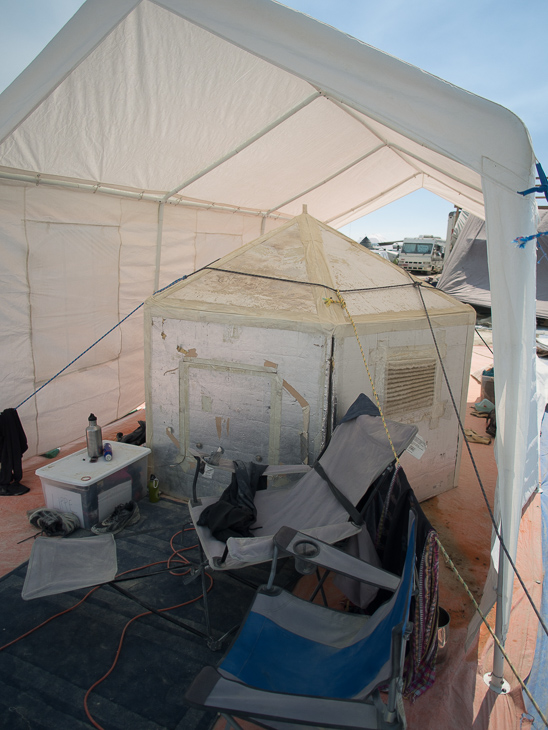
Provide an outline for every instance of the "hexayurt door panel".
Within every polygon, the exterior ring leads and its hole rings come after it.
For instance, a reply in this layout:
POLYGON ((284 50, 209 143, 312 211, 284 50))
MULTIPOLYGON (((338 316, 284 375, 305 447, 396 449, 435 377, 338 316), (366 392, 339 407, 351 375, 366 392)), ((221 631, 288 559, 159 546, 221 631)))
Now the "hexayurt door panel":
POLYGON ((180 365, 180 429, 186 453, 193 448, 210 453, 221 447, 225 453, 237 453, 242 461, 255 461, 274 464, 279 462, 282 397, 282 381, 277 372, 277 368, 218 361, 187 358, 180 365))
MULTIPOLYGON (((220 446, 224 449, 223 458, 268 464, 294 464, 311 463, 320 453, 326 438, 330 366, 332 354, 332 338, 318 328, 302 325, 297 329, 284 329, 235 323, 235 317, 216 316, 217 321, 152 317, 149 337, 151 372, 147 405, 147 434, 154 453, 153 472, 160 479, 164 492, 183 497, 190 496, 196 462, 191 451, 213 452, 220 446)), ((217 469, 200 480, 200 494, 219 494, 230 481, 230 473, 217 469)))

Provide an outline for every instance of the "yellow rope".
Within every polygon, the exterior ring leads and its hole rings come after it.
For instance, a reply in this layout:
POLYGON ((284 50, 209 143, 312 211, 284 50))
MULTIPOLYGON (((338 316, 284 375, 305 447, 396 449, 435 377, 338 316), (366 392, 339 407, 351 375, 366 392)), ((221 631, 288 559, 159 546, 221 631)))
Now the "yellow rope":
MULTIPOLYGON (((341 295, 339 290, 337 288, 337 294, 339 302, 345 311, 352 325, 362 357, 369 379, 374 397, 383 423, 384 428, 392 450, 397 465, 400 466, 399 458, 392 441, 381 406, 379 398, 377 394, 364 352, 354 321, 348 309, 345 301, 341 295)), ((333 299, 324 300, 327 305, 335 303, 333 299)))
POLYGON ((548 719, 546 718, 516 670, 504 648, 485 617, 473 595, 443 546, 437 536, 436 540, 446 560, 453 571, 464 588, 467 594, 471 600, 475 608, 500 650, 513 673, 521 686, 522 689, 530 700, 546 727, 548 727, 548 719))
MULTIPOLYGON (((518 673, 480 608, 476 600, 437 536, 436 540, 447 562, 459 580, 494 640, 499 647, 505 659, 520 685, 522 689, 528 697, 547 728, 548 726, 548 719, 546 718, 518 673)), ((373 381, 354 321, 348 309, 345 301, 337 288, 338 303, 342 306, 348 317, 352 325, 369 379, 374 397, 396 462, 399 466, 399 460, 388 429, 381 406, 373 381)), ((334 299, 327 298, 323 300, 327 306, 336 303, 334 299)))

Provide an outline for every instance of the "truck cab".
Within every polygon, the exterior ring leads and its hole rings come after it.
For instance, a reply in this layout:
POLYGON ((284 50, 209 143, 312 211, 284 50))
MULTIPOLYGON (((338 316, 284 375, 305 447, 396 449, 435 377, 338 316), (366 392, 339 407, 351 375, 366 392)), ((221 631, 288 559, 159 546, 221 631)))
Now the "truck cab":
POLYGON ((426 273, 440 273, 443 267, 445 242, 438 237, 430 236, 420 236, 417 238, 404 238, 398 261, 398 265, 405 270, 426 273))

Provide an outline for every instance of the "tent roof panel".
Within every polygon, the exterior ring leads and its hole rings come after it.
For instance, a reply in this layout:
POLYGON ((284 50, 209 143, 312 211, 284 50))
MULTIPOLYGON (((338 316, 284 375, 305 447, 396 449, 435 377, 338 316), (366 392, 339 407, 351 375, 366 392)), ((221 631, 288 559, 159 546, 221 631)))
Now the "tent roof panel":
POLYGON ((473 213, 479 217, 484 218, 485 214, 483 201, 483 197, 481 194, 473 196, 469 193, 473 192, 465 186, 456 184, 453 180, 443 180, 443 176, 437 175, 435 178, 428 175, 423 175, 423 188, 452 203, 456 206, 473 213))
POLYGON ((286 68, 331 96, 368 115, 390 128, 480 172, 483 157, 498 161, 507 160, 507 167, 523 180, 527 181, 530 171, 530 138, 521 120, 508 110, 470 93, 319 22, 279 4, 260 0, 212 0, 206 4, 198 0, 154 0, 162 5, 282 68, 286 68))
POLYGON ((278 207, 274 201, 284 202, 315 186, 320 182, 330 179, 355 162, 373 153, 381 144, 376 136, 338 107, 323 97, 319 97, 236 156, 181 191, 185 195, 200 199, 222 200, 229 190, 239 203, 247 207, 266 209, 278 207), (277 164, 272 164, 274 156, 277 164))
POLYGON ((423 173, 417 172, 407 179, 396 183, 387 190, 378 190, 373 197, 365 202, 362 201, 354 206, 347 208, 341 213, 331 218, 327 218, 325 222, 334 227, 339 228, 350 223, 360 217, 365 216, 422 188, 423 178, 423 173))
POLYGON ((343 169, 336 177, 327 180, 321 185, 307 192, 300 197, 279 208, 280 213, 298 216, 303 204, 307 204, 310 213, 332 225, 332 219, 336 219, 341 211, 354 210, 360 208, 368 202, 377 198, 379 190, 384 191, 399 187, 403 183, 420 175, 403 159, 388 148, 384 147, 364 159, 358 161, 347 169, 343 169))
POLYGON ((0 160, 4 166, 149 190, 170 190, 250 138, 314 92, 307 83, 148 2, 143 2, 64 80, 0 147, 0 160))
MULTIPOLYGON (((393 148, 408 153, 411 164, 421 171, 423 162, 477 189, 478 177, 488 169, 513 191, 526 183, 532 161, 530 141, 521 121, 507 110, 453 86, 301 14, 267 0, 211 0, 206 4, 198 0, 123 0, 114 11, 105 0, 89 0, 43 52, 43 59, 55 59, 47 76, 39 57, 5 93, 6 111, 0 115, 1 166, 143 190, 169 192, 191 183, 188 197, 214 202, 227 201, 234 206, 271 210, 298 195, 297 209, 312 177, 317 191, 313 213, 338 225, 373 210, 415 188, 409 175, 380 177, 363 166, 360 185, 376 184, 375 202, 364 196, 348 205, 345 181, 328 177, 338 153, 342 167, 348 163, 353 142, 359 160, 367 133, 354 127, 349 135, 333 134, 322 147, 334 118, 332 110, 316 119, 316 127, 310 126, 310 144, 299 144, 302 179, 286 176, 291 182, 280 196, 280 181, 285 173, 291 142, 284 144, 284 129, 293 131, 311 117, 306 108, 275 131, 271 128, 317 92, 365 117, 369 129, 393 148), (249 178, 267 170, 272 174, 270 184, 250 191, 249 178), (242 149, 225 170, 194 179, 242 149), (229 173, 240 165, 249 171, 240 188, 229 173), (316 139, 326 155, 308 154, 316 139), (68 59, 61 60, 63 44, 68 48, 68 59), (327 172, 328 192, 320 192, 327 172), (325 213, 319 207, 332 200, 325 213)), ((341 132, 346 132, 349 122, 338 116, 341 132)), ((461 190, 450 199, 460 205, 461 190)), ((283 210, 295 215, 295 205, 283 210)), ((444 191, 452 196, 451 184, 444 191)))
POLYGON ((459 181, 481 190, 481 174, 465 165, 447 157, 429 147, 386 127, 363 115, 359 115, 364 124, 388 146, 399 153, 412 164, 423 171, 430 170, 438 170, 459 181))

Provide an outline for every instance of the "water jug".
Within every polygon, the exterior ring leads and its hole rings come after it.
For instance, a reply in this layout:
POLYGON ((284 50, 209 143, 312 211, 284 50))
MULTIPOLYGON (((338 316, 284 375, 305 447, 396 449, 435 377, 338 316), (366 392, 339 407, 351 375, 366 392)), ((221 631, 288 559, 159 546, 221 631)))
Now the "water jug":
POLYGON ((101 426, 98 426, 96 417, 93 413, 89 415, 88 426, 86 430, 86 437, 88 456, 92 459, 96 460, 103 453, 102 434, 101 426))
POLYGON ((153 503, 158 502, 160 498, 159 493, 159 481, 154 474, 150 474, 150 479, 148 483, 149 501, 153 503))

